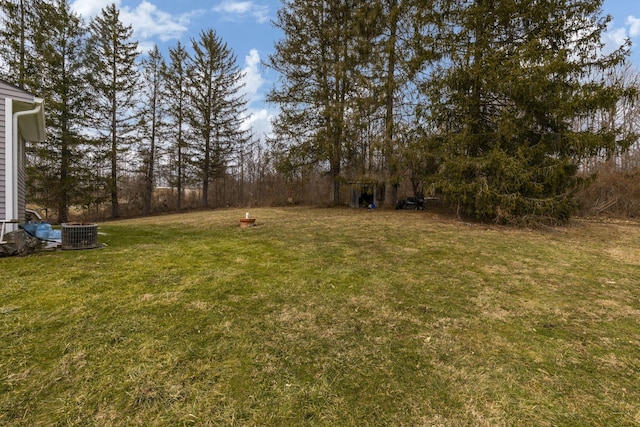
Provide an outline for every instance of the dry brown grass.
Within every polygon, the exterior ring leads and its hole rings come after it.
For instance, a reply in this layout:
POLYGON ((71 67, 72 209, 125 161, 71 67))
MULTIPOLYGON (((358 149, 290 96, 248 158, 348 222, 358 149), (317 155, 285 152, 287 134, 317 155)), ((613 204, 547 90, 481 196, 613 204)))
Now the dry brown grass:
POLYGON ((430 426, 593 425, 630 426, 640 423, 640 391, 636 374, 640 369, 640 301, 638 283, 640 224, 622 221, 576 221, 564 228, 526 230, 467 223, 425 212, 290 208, 250 210, 258 222, 255 228, 240 229, 239 221, 247 211, 230 209, 102 223, 100 240, 108 246, 95 251, 42 253, 32 257, 0 261, 7 278, 0 289, 1 338, 6 345, 0 349, 0 423, 7 425, 418 425, 430 426))
POLYGON ((577 198, 580 204, 580 214, 584 216, 602 216, 632 218, 640 218, 640 169, 636 168, 629 170, 619 170, 615 162, 611 161, 600 165, 596 171, 596 176, 594 180, 585 185, 583 189, 578 193, 577 198))

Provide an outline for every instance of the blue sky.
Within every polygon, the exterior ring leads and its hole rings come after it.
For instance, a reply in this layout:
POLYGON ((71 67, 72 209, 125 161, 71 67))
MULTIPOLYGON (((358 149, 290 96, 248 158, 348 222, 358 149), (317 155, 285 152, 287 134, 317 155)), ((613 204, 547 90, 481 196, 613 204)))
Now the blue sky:
MULTIPOLYGON (((260 61, 265 59, 274 51, 274 43, 281 35, 271 24, 280 6, 280 0, 115 0, 121 12, 122 22, 133 25, 134 37, 138 40, 142 50, 147 50, 157 43, 162 50, 175 45, 178 40, 187 46, 192 38, 197 38, 200 31, 213 28, 233 50, 237 56, 239 65, 246 73, 245 84, 249 105, 246 127, 251 127, 256 137, 261 137, 270 131, 270 120, 276 113, 274 106, 264 105, 264 95, 275 82, 273 73, 261 66, 260 61)), ((611 48, 618 46, 628 37, 633 41, 632 62, 640 68, 640 0, 605 0, 604 11, 614 18, 603 41, 611 48)), ((114 0, 71 0, 72 8, 86 18, 96 15, 103 7, 114 2, 114 0)))

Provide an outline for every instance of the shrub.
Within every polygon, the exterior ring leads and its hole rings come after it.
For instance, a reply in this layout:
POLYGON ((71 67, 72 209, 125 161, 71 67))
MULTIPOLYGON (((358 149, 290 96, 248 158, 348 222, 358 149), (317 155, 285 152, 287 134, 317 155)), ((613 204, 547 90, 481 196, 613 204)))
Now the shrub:
POLYGON ((586 181, 586 185, 577 193, 577 199, 580 205, 580 214, 587 216, 601 215, 632 218, 640 216, 640 166, 624 170, 620 170, 614 160, 598 165, 594 178, 586 181))

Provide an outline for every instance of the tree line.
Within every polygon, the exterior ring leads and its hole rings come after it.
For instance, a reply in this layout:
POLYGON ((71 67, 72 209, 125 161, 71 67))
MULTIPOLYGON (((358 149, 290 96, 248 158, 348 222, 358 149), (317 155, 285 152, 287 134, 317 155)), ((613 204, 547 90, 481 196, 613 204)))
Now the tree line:
MULTIPOLYGON (((565 222, 576 209, 575 195, 592 160, 615 158, 638 141, 627 112, 634 109, 638 96, 637 79, 626 79, 630 41, 610 52, 604 49, 602 37, 611 18, 602 13, 602 0, 363 0, 284 0, 273 23, 283 34, 265 65, 276 71, 279 79, 266 98, 279 109, 267 146, 256 145, 241 123, 247 104, 241 93, 242 74, 233 52, 213 30, 204 31, 186 47, 177 42, 164 59, 157 46, 141 61, 131 28, 121 23, 116 5, 109 6, 87 24, 71 12, 67 0, 1 0, 4 27, 0 36, 5 78, 47 99, 49 142, 30 147, 29 191, 32 200, 56 210, 64 221, 71 206, 110 206, 112 217, 118 217, 122 190, 134 180, 143 193, 142 214, 151 214, 154 190, 160 180, 178 191, 175 207, 181 210, 185 189, 198 186, 201 206, 226 204, 225 197, 215 197, 210 185, 231 182, 234 193, 253 192, 257 185, 271 186, 290 200, 326 198, 337 205, 345 201, 346 182, 363 188, 374 183, 384 204, 393 205, 403 191, 421 197, 433 195, 460 214, 502 223, 565 222), (228 181, 232 169, 241 171, 228 181)), ((252 201, 255 193, 235 200, 252 201)))
POLYGON ((327 0, 316 2, 285 0, 275 23, 284 33, 268 63, 282 75, 281 83, 271 91, 268 98, 282 109, 275 123, 276 138, 272 141, 280 171, 291 174, 320 163, 331 179, 333 200, 339 201, 343 182, 383 182, 383 198, 393 204, 402 181, 409 181, 416 195, 434 194, 458 213, 502 223, 565 222, 576 208, 574 196, 582 178, 580 172, 585 162, 596 157, 612 158, 637 141, 637 135, 618 121, 620 105, 637 100, 637 85, 629 86, 619 76, 629 52, 629 41, 614 51, 605 51, 601 40, 611 18, 603 14, 602 1, 594 0, 327 0))
POLYGON ((235 54, 213 29, 205 30, 186 47, 179 42, 171 48, 166 60, 157 46, 142 58, 131 26, 123 25, 115 3, 106 7, 88 23, 72 12, 68 1, 22 0, 2 0, 3 28, 0 35, 3 62, 3 79, 31 91, 46 100, 48 141, 28 146, 28 192, 31 201, 57 213, 59 222, 67 221, 70 209, 75 206, 98 209, 109 205, 112 219, 120 216, 121 191, 134 179, 142 184, 142 215, 149 215, 152 209, 152 196, 161 172, 166 185, 177 188, 176 209, 181 210, 184 188, 198 185, 200 189, 200 206, 209 206, 212 200, 209 190, 210 183, 223 176, 234 155, 250 140, 250 135, 241 125, 247 102, 242 93, 242 72, 238 66, 235 54))

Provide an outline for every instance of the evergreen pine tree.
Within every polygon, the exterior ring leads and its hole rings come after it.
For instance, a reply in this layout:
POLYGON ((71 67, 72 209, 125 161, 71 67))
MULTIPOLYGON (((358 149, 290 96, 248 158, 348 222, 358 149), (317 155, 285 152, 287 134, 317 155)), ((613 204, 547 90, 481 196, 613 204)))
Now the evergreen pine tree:
POLYGON ((202 31, 199 39, 192 39, 193 54, 190 59, 189 70, 190 104, 192 108, 188 110, 190 125, 197 134, 197 143, 192 148, 193 158, 199 170, 202 184, 202 206, 209 206, 209 186, 212 180, 223 177, 226 172, 227 163, 233 150, 247 141, 247 132, 241 128, 242 121, 246 106, 246 101, 241 93, 241 81, 243 74, 236 64, 236 57, 227 45, 213 30, 202 31))
POLYGON ((162 55, 156 45, 142 62, 142 81, 143 85, 141 102, 142 106, 141 116, 142 142, 139 152, 142 157, 144 179, 143 216, 151 215, 153 193, 155 186, 156 165, 163 126, 165 112, 164 101, 164 81, 163 70, 165 66, 162 55))
POLYGON ((378 143, 379 156, 382 160, 380 173, 385 182, 385 203, 389 206, 395 205, 399 185, 402 179, 404 156, 420 157, 418 153, 413 153, 412 149, 418 147, 406 137, 408 128, 415 126, 415 106, 419 99, 417 95, 415 76, 433 61, 435 55, 433 43, 436 26, 434 16, 434 0, 375 0, 370 3, 368 15, 356 17, 363 34, 371 41, 371 53, 366 63, 369 83, 377 96, 370 100, 377 106, 375 113, 369 120, 382 120, 379 132, 381 139, 378 143))
POLYGON ((601 39, 609 19, 601 15, 602 0, 524 0, 515 2, 506 0, 478 0, 473 2, 440 2, 445 21, 440 36, 443 59, 432 71, 431 78, 424 86, 431 100, 424 110, 438 136, 439 171, 436 181, 444 199, 462 213, 500 222, 565 221, 574 209, 572 193, 580 160, 603 150, 614 150, 618 143, 615 130, 600 128, 576 128, 575 118, 613 107, 622 94, 620 88, 589 79, 590 71, 609 67, 624 60, 626 47, 607 55, 601 52, 601 39))
POLYGON ((92 126, 99 135, 97 144, 108 163, 108 171, 107 186, 111 201, 111 215, 114 219, 120 216, 118 195, 119 161, 120 155, 128 150, 134 140, 135 114, 136 98, 139 78, 137 66, 137 42, 131 41, 133 31, 131 26, 125 26, 120 20, 120 13, 114 3, 103 9, 89 24, 88 53, 89 82, 91 87, 94 104, 92 110, 94 114, 92 126))
POLYGON ((84 62, 84 35, 86 31, 79 16, 73 13, 67 0, 60 0, 53 2, 41 2, 33 12, 37 31, 33 31, 33 46, 31 55, 39 65, 37 74, 31 77, 33 90, 46 99, 48 140, 44 143, 31 144, 28 148, 32 155, 27 174, 31 200, 38 203, 44 208, 54 208, 58 213, 58 221, 67 222, 69 206, 81 202, 84 198, 82 193, 83 183, 90 175, 83 159, 86 147, 82 133, 86 122, 86 107, 88 100, 84 62))
POLYGON ((176 210, 181 210, 184 190, 185 176, 185 168, 186 164, 185 159, 186 140, 187 110, 189 107, 188 86, 188 78, 189 74, 188 65, 189 55, 184 46, 179 41, 176 46, 169 49, 169 62, 164 68, 163 72, 165 83, 164 87, 165 91, 165 99, 167 103, 167 115, 171 125, 168 131, 169 137, 173 142, 172 146, 175 154, 175 181, 173 182, 177 189, 177 193, 176 210))
POLYGON ((0 59, 0 74, 4 80, 26 89, 30 89, 30 76, 34 75, 34 63, 32 59, 32 41, 35 17, 34 13, 38 8, 39 0, 0 0, 0 59))
POLYGON ((280 107, 280 114, 273 126, 277 136, 275 151, 282 153, 281 163, 293 168, 313 163, 327 166, 331 182, 331 198, 334 203, 339 203, 343 164, 348 160, 355 138, 352 116, 358 109, 358 93, 363 87, 361 75, 363 64, 362 57, 368 53, 362 31, 367 25, 358 26, 357 16, 368 17, 369 2, 353 0, 325 0, 314 2, 299 0, 288 0, 279 11, 276 25, 284 34, 284 38, 276 43, 275 53, 269 57, 268 65, 281 75, 280 84, 272 89, 266 98, 280 107))

